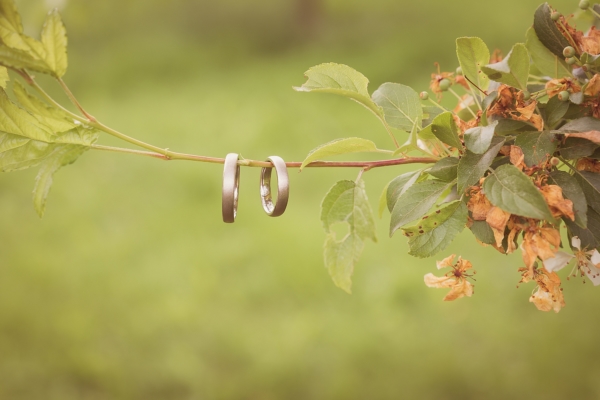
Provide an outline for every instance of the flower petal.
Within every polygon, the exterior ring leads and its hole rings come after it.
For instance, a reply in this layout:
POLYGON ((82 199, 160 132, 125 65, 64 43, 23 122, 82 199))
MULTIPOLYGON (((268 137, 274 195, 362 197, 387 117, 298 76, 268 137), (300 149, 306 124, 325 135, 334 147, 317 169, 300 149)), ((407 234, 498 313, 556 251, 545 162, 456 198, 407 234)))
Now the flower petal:
POLYGON ((589 262, 587 266, 588 267, 583 268, 583 270, 587 277, 591 280, 594 285, 595 286, 596 286, 600 285, 600 269, 598 269, 595 265, 590 262, 589 262))
POLYGON ((465 280, 456 284, 452 288, 444 298, 443 301, 452 301, 465 296, 470 297, 473 293, 473 285, 469 282, 465 280))
POLYGON ((429 287, 436 288, 440 288, 451 287, 456 284, 456 279, 453 277, 448 277, 444 276, 442 277, 438 277, 432 274, 433 273, 429 273, 424 276, 424 280, 425 284, 429 287))
MULTIPOLYGON (((555 257, 546 259, 543 263, 544 268, 549 272, 553 272, 558 271, 568 264, 574 256, 571 254, 562 251, 558 251, 555 255, 555 257)), ((599 256, 600 258, 600 253, 599 256)))
POLYGON ((571 240, 571 245, 575 248, 579 250, 581 250, 581 241, 577 236, 573 236, 571 240))

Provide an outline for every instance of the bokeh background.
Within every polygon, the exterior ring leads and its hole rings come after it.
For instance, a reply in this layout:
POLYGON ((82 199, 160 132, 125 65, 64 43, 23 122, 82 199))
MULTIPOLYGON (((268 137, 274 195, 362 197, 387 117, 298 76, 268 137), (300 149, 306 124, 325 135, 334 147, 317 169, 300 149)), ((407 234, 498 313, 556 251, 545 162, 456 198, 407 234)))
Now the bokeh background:
MULTIPOLYGON (((405 237, 387 238, 388 215, 378 222, 379 244, 368 243, 354 275, 352 296, 334 287, 322 263, 323 232, 319 220, 320 200, 337 179, 355 179, 357 171, 313 169, 291 174, 291 201, 283 218, 267 218, 262 211, 257 190, 259 169, 243 169, 238 219, 233 226, 220 222, 221 165, 165 161, 89 150, 78 162, 57 173, 45 217, 39 220, 30 200, 35 170, 0 175, 0 399, 418 399, 595 399, 600 397, 599 289, 578 281, 564 282, 567 305, 559 314, 538 312, 528 301, 533 285, 516 288, 520 255, 505 256, 478 246, 468 230, 438 257, 422 260, 409 257, 405 237), (422 275, 435 270, 435 260, 456 252, 471 260, 478 271, 475 296, 444 304, 444 291, 424 287, 422 275)), ((448 71, 456 67, 454 39, 459 36, 481 36, 490 47, 508 51, 513 43, 523 41, 538 0, 481 1, 335 0, 233 0, 211 1, 171 0, 17 0, 28 32, 36 35, 49 7, 60 6, 69 34, 70 65, 66 80, 87 109, 103 122, 137 138, 174 150, 214 156, 235 152, 257 160, 276 153, 288 161, 300 160, 315 146, 340 137, 363 136, 386 148, 389 138, 371 114, 351 101, 333 96, 295 93, 291 88, 304 82, 303 71, 322 62, 346 63, 371 78, 371 91, 385 81, 407 83, 419 91, 425 89, 436 60, 448 71)), ((384 184, 408 168, 395 167, 370 171, 364 176, 373 209, 384 184)), ((576 0, 556 0, 552 4, 564 12, 575 10, 576 0)), ((67 105, 50 81, 43 82, 67 105)), ((101 144, 121 144, 103 135, 101 144)))

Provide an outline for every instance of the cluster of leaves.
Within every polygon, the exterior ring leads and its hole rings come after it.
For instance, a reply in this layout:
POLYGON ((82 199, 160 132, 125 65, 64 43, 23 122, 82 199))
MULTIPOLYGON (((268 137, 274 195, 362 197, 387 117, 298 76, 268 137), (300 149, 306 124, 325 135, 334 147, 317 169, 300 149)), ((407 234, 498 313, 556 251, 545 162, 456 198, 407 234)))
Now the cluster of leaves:
MULTIPOLYGON (((576 258, 572 273, 600 285, 600 255, 596 250, 600 245, 600 34, 598 28, 600 7, 583 0, 577 15, 563 16, 544 3, 535 11, 533 25, 526 33, 525 43, 516 44, 504 58, 498 50, 491 53, 481 39, 474 37, 457 38, 456 49, 459 66, 455 72, 433 72, 430 87, 438 101, 399 83, 385 83, 369 96, 367 78, 348 66, 330 63, 316 66, 306 72, 307 82, 298 91, 331 93, 348 97, 364 106, 378 118, 392 137, 405 136, 408 140, 393 151, 393 155, 407 157, 415 152, 439 159, 433 166, 400 175, 388 184, 381 197, 380 209, 390 211, 390 236, 399 230, 407 237, 411 256, 429 257, 443 250, 467 227, 479 243, 505 254, 521 249, 523 264, 519 269, 522 282, 535 281, 539 287, 530 300, 541 310, 558 312, 564 304, 560 278, 555 272, 576 258), (450 111, 438 103, 448 92, 459 101, 450 111), (562 252, 561 229, 565 229, 572 252, 562 252), (579 24, 592 26, 584 32, 574 26, 576 18, 579 24)), ((356 181, 339 181, 324 198, 321 218, 328 234, 325 245, 325 263, 336 285, 349 292, 352 273, 365 239, 375 240, 374 221, 364 190, 364 183, 360 178, 356 181), (350 231, 344 238, 337 238, 329 227, 335 222, 349 223, 350 231)), ((460 257, 455 264, 453 255, 438 263, 438 268, 452 267, 452 271, 441 278, 428 274, 425 279, 427 286, 452 288, 446 300, 472 295, 473 289, 467 273, 472 264, 460 257)), ((305 163, 336 154, 380 151, 369 139, 347 138, 325 144, 311 151, 305 163)))
POLYGON ((61 167, 72 163, 97 140, 97 132, 72 118, 66 111, 45 103, 29 93, 21 83, 10 80, 8 70, 12 70, 29 82, 28 70, 49 75, 59 80, 67 70, 67 38, 65 28, 57 11, 50 11, 42 28, 40 41, 24 34, 21 19, 12 0, 0 0, 0 171, 7 172, 40 166, 39 172, 36 178, 33 197, 35 207, 40 216, 44 213, 46 199, 52 183, 54 173, 61 167))

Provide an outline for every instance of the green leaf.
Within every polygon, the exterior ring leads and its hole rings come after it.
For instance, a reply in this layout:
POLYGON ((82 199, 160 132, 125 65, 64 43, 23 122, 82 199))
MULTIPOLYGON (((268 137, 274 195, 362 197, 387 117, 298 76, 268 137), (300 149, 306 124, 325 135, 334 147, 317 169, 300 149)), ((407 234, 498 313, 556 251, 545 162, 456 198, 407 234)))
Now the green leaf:
POLYGON ((38 121, 47 126, 54 132, 64 132, 76 128, 74 121, 67 113, 59 109, 48 106, 36 97, 29 94, 23 86, 17 80, 13 85, 13 92, 16 98, 21 105, 33 114, 33 115, 38 121))
POLYGON ((429 209, 434 205, 439 197, 448 189, 452 186, 452 182, 449 183, 437 180, 427 180, 413 185, 404 192, 396 201, 393 209, 391 213, 390 230, 390 237, 398 229, 404 225, 421 217, 426 214, 429 209))
POLYGON ((445 157, 436 162, 428 172, 431 175, 441 180, 442 181, 449 182, 453 181, 457 178, 458 158, 454 157, 445 157))
POLYGON ((39 216, 42 217, 45 211, 46 202, 53 180, 53 175, 62 167, 73 163, 81 154, 87 150, 87 147, 76 145, 58 145, 48 157, 44 161, 41 166, 36 178, 33 194, 33 198, 34 206, 39 216))
POLYGON ((325 63, 313 67, 306 71, 305 76, 309 79, 300 87, 294 87, 294 90, 302 92, 318 92, 335 94, 347 97, 361 104, 381 118, 383 118, 383 110, 376 104, 372 101, 367 89, 369 81, 364 75, 348 66, 342 64, 330 63, 325 63))
MULTIPOLYGON (((558 56, 552 53, 539 39, 533 27, 528 29, 526 36, 526 46, 530 54, 534 64, 540 71, 544 75, 554 78, 559 78, 571 75, 571 70, 566 63, 562 54, 558 56)), ((564 104, 565 102, 560 102, 564 104)))
POLYGON ((574 222, 567 218, 563 218, 564 221, 569 231, 570 237, 575 236, 580 237, 582 249, 587 248, 588 250, 600 247, 600 214, 590 207, 588 207, 587 212, 588 220, 587 227, 583 228, 574 222))
POLYGON ((575 223, 584 228, 587 226, 587 211, 588 207, 584 192, 576 179, 567 172, 556 170, 549 173, 548 183, 557 185, 562 189, 563 197, 572 201, 573 203, 573 209, 575 216, 575 223))
POLYGON ((430 214, 423 224, 427 223, 427 231, 422 229, 423 233, 416 235, 410 237, 409 241, 410 255, 423 258, 431 256, 446 248, 464 228, 467 222, 468 215, 468 211, 464 202, 459 200, 448 204, 444 207, 430 214))
POLYGON ((600 175, 592 172, 575 170, 574 175, 581 187, 585 195, 586 200, 588 205, 596 211, 600 213, 600 175))
POLYGON ((491 165, 504 143, 504 139, 495 137, 493 140, 490 149, 483 154, 476 154, 466 150, 466 152, 459 161, 457 172, 457 190, 459 195, 462 195, 467 188, 477 183, 491 165))
POLYGON ((476 154, 482 154, 489 149, 494 135, 495 129, 498 123, 499 122, 495 121, 486 126, 479 126, 466 130, 464 134, 464 139, 466 147, 472 152, 476 154))
POLYGON ((314 161, 332 156, 345 154, 365 152, 379 152, 376 146, 372 141, 360 138, 353 137, 351 138, 337 139, 322 145, 310 151, 310 152, 300 167, 300 171, 307 165, 314 161))
POLYGON ((574 138, 570 137, 565 140, 563 145, 559 149, 560 155, 567 160, 576 159, 583 157, 591 156, 600 145, 594 143, 588 140, 581 138, 574 138))
POLYGON ((389 185, 389 184, 390 183, 386 184, 384 188, 383 188, 379 198, 378 207, 378 215, 380 219, 383 217, 384 212, 387 207, 387 193, 389 185))
POLYGON ((527 90, 527 83, 529 76, 530 59, 528 51, 524 44, 515 44, 507 56, 502 61, 495 63, 486 65, 481 67, 483 72, 491 79, 497 82, 500 82, 521 90, 527 90))
POLYGON ((470 229, 476 238, 481 242, 485 244, 492 245, 496 243, 494 235, 492 229, 486 221, 473 221, 469 229, 470 229))
POLYGON ((544 118, 547 127, 552 127, 558 123, 564 117, 567 112, 569 108, 569 102, 559 100, 558 96, 553 96, 548 102, 543 110, 544 118))
POLYGON ((490 118, 490 121, 497 122, 494 134, 504 136, 517 134, 518 132, 529 131, 533 131, 537 130, 533 125, 524 121, 520 121, 504 118, 490 118))
POLYGON ((373 217, 362 180, 357 183, 353 181, 343 180, 336 183, 327 194, 322 203, 321 219, 325 230, 328 234, 325 243, 324 255, 325 263, 330 275, 337 286, 349 293, 351 292, 351 279, 354 268, 362 251, 365 239, 376 241, 375 226, 373 217), (348 223, 349 231, 345 238, 337 239, 335 233, 331 228, 336 223, 348 223))
POLYGON ((408 172, 397 177, 390 181, 387 186, 386 197, 386 201, 388 209, 391 213, 399 197, 405 193, 419 178, 421 174, 421 170, 414 171, 408 172))
POLYGON ((570 45, 570 44, 561 33, 557 27, 555 22, 551 19, 551 14, 552 12, 547 2, 538 7, 534 15, 534 21, 533 28, 540 42, 552 53, 558 57, 564 57, 562 53, 564 48, 570 45))
POLYGON ((485 91, 488 87, 489 83, 489 79, 482 71, 482 67, 489 63, 490 57, 489 51, 482 39, 475 37, 464 37, 456 39, 456 46, 457 56, 464 75, 477 85, 480 89, 485 91))
MULTIPOLYGON (((423 106, 423 117, 422 126, 425 126, 424 127, 429 125, 433 122, 434 118, 441 114, 443 110, 436 106, 423 106)), ((433 134, 431 137, 423 137, 427 139, 433 138, 433 134)), ((421 136, 422 132, 420 132, 421 136)))
POLYGON ((67 67, 67 39, 66 30, 57 9, 50 11, 44 23, 41 33, 41 41, 46 51, 44 59, 46 63, 56 76, 61 77, 65 74, 67 67))
POLYGON ((5 91, 0 88, 0 131, 46 142, 51 142, 54 135, 49 128, 40 124, 38 120, 28 113, 14 104, 8 97, 5 91))
POLYGON ((455 148, 461 149, 463 146, 458 134, 458 129, 454 120, 451 112, 444 112, 435 117, 432 123, 424 128, 420 133, 421 136, 426 137, 433 135, 443 142, 455 148))
POLYGON ((10 79, 8 73, 8 71, 6 67, 0 66, 0 86, 1 88, 6 89, 7 83, 10 79))
POLYGON ((0 44, 0 65, 11 67, 18 69, 26 69, 48 74, 52 74, 52 72, 44 61, 38 58, 33 57, 31 54, 25 51, 11 48, 0 44))
POLYGON ((525 164, 529 167, 539 165, 546 161, 554 152, 557 146, 557 142, 555 138, 555 134, 551 131, 524 132, 518 135, 515 141, 515 145, 519 146, 523 150, 525 164))
POLYGON ((543 219, 550 221, 555 221, 542 195, 530 179, 517 168, 511 164, 507 164, 497 168, 485 179, 483 187, 486 195, 490 202, 503 210, 526 218, 543 219))
POLYGON ((576 119, 568 122, 559 129, 559 131, 566 132, 579 132, 596 131, 600 131, 600 120, 592 117, 584 117, 582 118, 576 119))
POLYGON ((0 24, 4 29, 20 34, 24 31, 23 30, 21 19, 16 7, 14 0, 0 0, 0 24))
POLYGON ((372 95, 372 99, 377 105, 383 109, 385 120, 391 127, 409 132, 415 127, 421 127, 423 116, 423 111, 418 93, 410 87, 396 83, 383 83, 372 95))

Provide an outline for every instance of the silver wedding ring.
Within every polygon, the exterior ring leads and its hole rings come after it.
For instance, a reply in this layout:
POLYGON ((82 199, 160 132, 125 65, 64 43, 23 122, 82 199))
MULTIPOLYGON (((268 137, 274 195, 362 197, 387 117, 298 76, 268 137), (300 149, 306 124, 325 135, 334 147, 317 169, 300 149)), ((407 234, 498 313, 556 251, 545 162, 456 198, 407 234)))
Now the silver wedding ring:
POLYGON ((237 164, 239 155, 235 153, 228 153, 225 159, 223 173, 222 198, 222 215, 224 223, 233 223, 235 220, 237 212, 239 186, 240 168, 237 164))
POLYGON ((271 189, 271 180, 272 168, 262 168, 260 179, 260 191, 262 204, 263 208, 268 215, 274 217, 279 216, 283 214, 287 206, 289 195, 289 179, 286 165, 283 159, 277 156, 272 156, 267 158, 273 165, 277 175, 278 186, 277 191, 277 199, 276 204, 273 204, 271 189))

